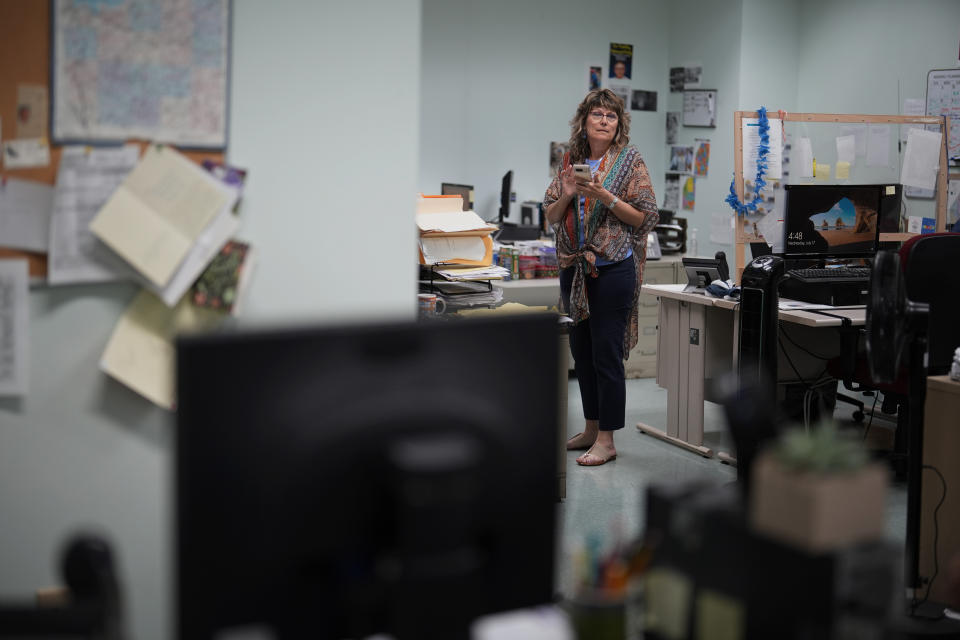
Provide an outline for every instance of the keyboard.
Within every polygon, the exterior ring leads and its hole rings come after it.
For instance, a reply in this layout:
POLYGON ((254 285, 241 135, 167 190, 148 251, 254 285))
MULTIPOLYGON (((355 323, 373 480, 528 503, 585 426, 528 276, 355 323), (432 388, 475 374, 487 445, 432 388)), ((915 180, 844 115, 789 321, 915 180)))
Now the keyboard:
POLYGON ((871 269, 868 267, 840 267, 838 268, 810 268, 794 269, 787 271, 787 275, 802 282, 830 282, 834 283, 851 282, 867 282, 870 278, 871 269))

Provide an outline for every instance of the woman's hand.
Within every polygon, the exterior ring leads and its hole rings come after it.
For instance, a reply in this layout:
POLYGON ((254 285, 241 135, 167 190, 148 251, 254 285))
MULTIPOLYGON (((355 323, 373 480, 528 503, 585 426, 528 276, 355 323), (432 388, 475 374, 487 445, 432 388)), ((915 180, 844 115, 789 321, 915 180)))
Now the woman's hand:
POLYGON ((605 205, 611 201, 613 197, 601 184, 597 176, 594 176, 592 181, 576 181, 576 187, 579 194, 592 199, 598 200, 605 205))
POLYGON ((574 177, 573 169, 573 165, 568 165, 559 173, 563 197, 564 196, 573 197, 577 195, 577 182, 574 177))

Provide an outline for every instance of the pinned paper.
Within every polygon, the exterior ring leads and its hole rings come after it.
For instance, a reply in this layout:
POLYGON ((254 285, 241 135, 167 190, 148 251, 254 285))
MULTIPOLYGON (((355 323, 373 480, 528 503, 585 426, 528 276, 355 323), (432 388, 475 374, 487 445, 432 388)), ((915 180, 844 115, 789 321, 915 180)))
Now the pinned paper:
MULTIPOLYGON (((904 100, 903 115, 914 116, 924 116, 926 107, 924 99, 908 98, 904 100)), ((906 142, 910 131, 916 129, 923 129, 925 126, 918 124, 900 125, 900 135, 901 141, 906 142)))
POLYGON ((901 183, 905 185, 925 189, 934 189, 936 185, 936 179, 938 170, 942 133, 915 129, 909 132, 901 174, 901 183))
POLYGON ((112 377, 161 407, 171 409, 175 408, 175 338, 180 333, 210 331, 222 322, 224 314, 213 310, 201 308, 192 303, 189 296, 184 296, 174 309, 168 308, 165 303, 148 291, 141 291, 119 319, 101 357, 100 369, 112 377))
MULTIPOLYGON (((751 178, 755 177, 757 171, 756 166, 760 141, 759 130, 759 118, 742 118, 743 147, 744 151, 743 164, 743 176, 751 178)), ((768 118, 769 128, 769 151, 766 157, 767 166, 766 179, 782 179, 783 129, 783 121, 777 118, 768 118)))
POLYGON ((841 137, 849 136, 853 136, 855 140, 855 152, 856 156, 866 156, 867 130, 867 125, 860 123, 854 123, 852 124, 845 124, 840 126, 839 131, 841 137))
POLYGON ((733 244, 734 238, 733 232, 735 228, 730 224, 734 222, 733 216, 725 212, 721 213, 713 212, 710 219, 710 241, 715 244, 728 245, 733 244))
POLYGON ((695 139, 695 150, 693 169, 695 175, 701 177, 706 177, 708 173, 710 150, 710 141, 706 139, 695 139))
POLYGON ((695 180, 692 176, 688 176, 684 183, 682 193, 682 205, 684 209, 693 210, 695 206, 695 180))
POLYGON ((813 177, 813 155, 811 142, 809 138, 800 137, 797 147, 797 154, 799 169, 799 176, 802 178, 809 178, 813 177))
POLYGON ((815 176, 814 176, 817 181, 829 181, 831 176, 831 165, 827 164, 820 163, 816 163, 815 166, 815 176))
POLYGON ((41 85, 20 84, 17 88, 17 138, 45 138, 47 134, 48 110, 48 95, 47 86, 41 85))
POLYGON ((666 175, 665 180, 664 199, 662 208, 669 211, 676 211, 679 209, 680 197, 680 190, 679 175, 666 175))
POLYGON ((46 138, 33 138, 31 139, 19 139, 9 140, 3 143, 3 156, 4 168, 9 170, 36 167, 44 167, 50 165, 50 150, 46 138))
POLYGON ((960 182, 951 179, 948 183, 947 212, 947 222, 950 226, 960 218, 960 182))
POLYGON ((24 395, 28 392, 29 370, 28 348, 29 339, 28 260, 19 259, 0 259, 0 396, 15 395, 24 395))
POLYGON ((836 138, 837 156, 838 163, 847 163, 848 166, 855 162, 856 150, 856 139, 854 135, 844 135, 836 138))
POLYGON ((871 124, 868 128, 867 151, 866 163, 868 167, 885 167, 889 166, 890 143, 890 135, 889 126, 885 124, 871 124))
POLYGON ((49 225, 54 193, 53 187, 43 183, 13 178, 8 178, 0 189, 0 246, 42 253, 47 253, 49 245, 49 225))
POLYGON ((762 235, 764 240, 771 248, 774 253, 783 253, 784 226, 782 213, 778 213, 775 211, 764 216, 756 223, 759 231, 762 235))
POLYGON ((841 161, 837 163, 836 168, 836 179, 841 180, 845 180, 850 178, 850 163, 841 161))

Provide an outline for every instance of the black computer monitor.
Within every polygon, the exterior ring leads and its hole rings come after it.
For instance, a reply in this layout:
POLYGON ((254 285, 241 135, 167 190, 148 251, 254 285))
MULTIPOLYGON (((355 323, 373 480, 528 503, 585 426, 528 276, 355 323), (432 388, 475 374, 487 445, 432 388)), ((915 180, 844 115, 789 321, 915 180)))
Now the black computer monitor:
POLYGON ((722 276, 722 268, 720 258, 683 257, 682 262, 688 280, 687 284, 683 290, 684 292, 705 293, 706 287, 716 280, 726 280, 722 276))
POLYGON ((784 257, 788 259, 848 259, 872 257, 878 249, 879 237, 879 222, 883 189, 882 185, 785 185, 784 232, 784 257))
POLYGON ((462 197, 463 201, 463 211, 474 211, 474 186, 468 185, 449 183, 441 183, 441 195, 458 195, 462 197))
POLYGON ((516 224, 516 220, 510 220, 510 207, 511 203, 515 197, 512 191, 512 183, 513 173, 511 169, 503 176, 501 184, 499 219, 499 223, 502 227, 506 221, 516 224))
POLYGON ((269 628, 277 638, 360 638, 382 631, 398 638, 467 638, 469 621, 481 615, 549 602, 553 596, 558 432, 558 336, 556 315, 539 314, 534 317, 262 331, 179 338, 177 345, 177 415, 175 470, 178 629, 180 638, 211 638, 221 630, 240 627, 269 628))

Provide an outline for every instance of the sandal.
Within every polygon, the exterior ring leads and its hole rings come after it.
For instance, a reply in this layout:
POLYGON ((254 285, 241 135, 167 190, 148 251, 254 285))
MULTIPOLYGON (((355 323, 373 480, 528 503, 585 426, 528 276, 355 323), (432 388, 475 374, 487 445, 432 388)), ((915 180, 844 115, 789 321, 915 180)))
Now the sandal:
POLYGON ((593 452, 594 447, 590 447, 590 449, 584 454, 576 459, 577 464, 584 466, 599 466, 616 459, 617 454, 615 453, 605 456, 593 452), (589 456, 598 461, 589 461, 588 456, 589 456))

